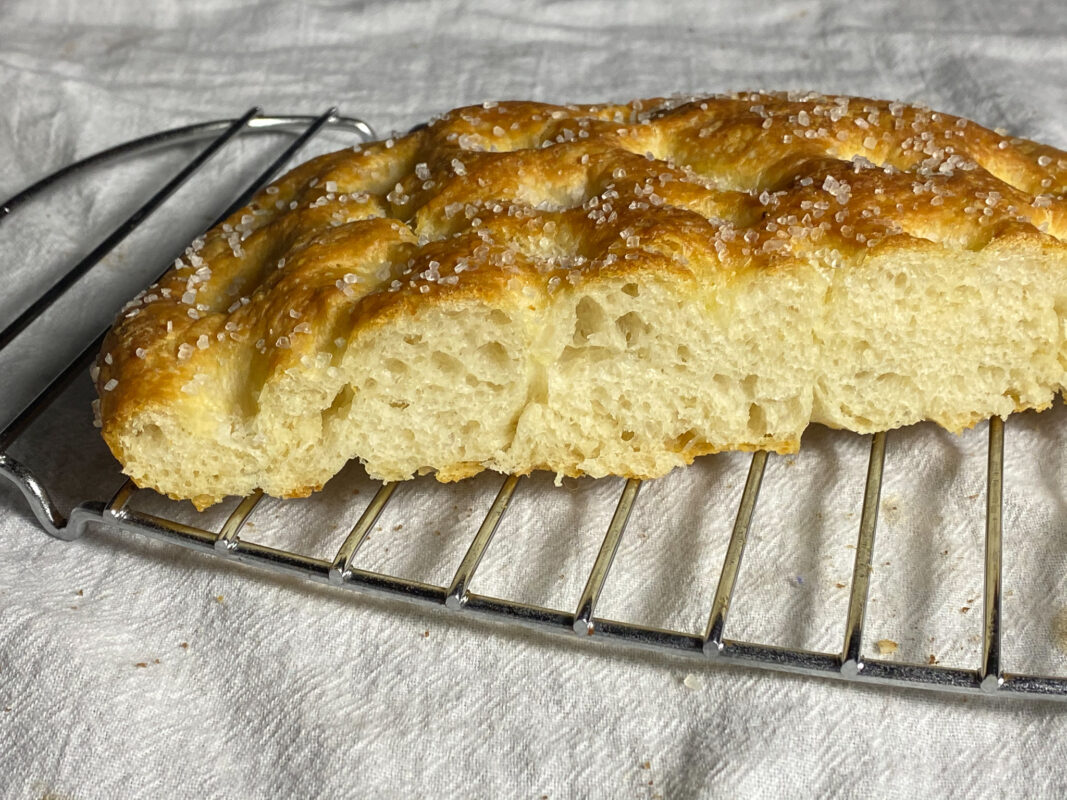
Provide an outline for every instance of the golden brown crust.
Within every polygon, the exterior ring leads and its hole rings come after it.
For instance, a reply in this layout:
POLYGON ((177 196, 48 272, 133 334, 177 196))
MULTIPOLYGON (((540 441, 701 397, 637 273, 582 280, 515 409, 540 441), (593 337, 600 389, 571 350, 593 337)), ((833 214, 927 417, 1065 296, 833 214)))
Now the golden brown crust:
MULTIPOLYGON (((545 292, 623 276, 669 275, 685 284, 728 283, 751 271, 787 270, 800 263, 853 267, 875 253, 995 247, 1063 251, 1067 227, 1067 153, 998 133, 953 116, 898 103, 844 97, 745 93, 701 99, 636 101, 625 105, 567 106, 509 102, 455 110, 402 138, 320 156, 290 172, 190 248, 165 277, 126 307, 104 344, 97 378, 104 437, 120 461, 127 461, 118 434, 134 415, 196 394, 198 376, 226 370, 239 387, 227 395, 201 398, 206 426, 212 404, 239 402, 252 415, 263 389, 305 360, 325 353, 332 359, 358 334, 433 303, 446 307, 470 298, 520 303, 524 285, 545 292)), ((445 480, 479 472, 481 464, 461 461, 438 473, 445 480)), ((688 461, 710 448, 693 441, 674 448, 688 461)), ((759 447, 789 450, 796 442, 758 443, 759 447)), ((288 494, 305 494, 318 486, 293 486, 288 494)), ((961 410, 960 427, 975 422, 968 410, 961 410)))

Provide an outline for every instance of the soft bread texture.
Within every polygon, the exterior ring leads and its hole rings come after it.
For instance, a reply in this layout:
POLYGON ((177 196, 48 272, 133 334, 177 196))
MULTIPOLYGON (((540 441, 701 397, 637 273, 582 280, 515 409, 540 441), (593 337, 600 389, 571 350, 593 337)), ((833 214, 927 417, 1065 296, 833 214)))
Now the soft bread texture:
POLYGON ((277 496, 306 496, 356 457, 373 477, 398 481, 429 470, 448 482, 488 469, 515 474, 543 468, 564 475, 656 477, 703 454, 732 449, 796 450, 810 422, 867 433, 929 419, 954 432, 992 415, 1048 406, 1067 381, 1067 153, 919 107, 848 97, 747 93, 703 99, 636 101, 627 105, 563 106, 510 102, 454 110, 406 136, 319 157, 293 170, 192 246, 167 275, 124 309, 103 346, 97 378, 103 436, 134 482, 202 506, 258 488, 277 496))

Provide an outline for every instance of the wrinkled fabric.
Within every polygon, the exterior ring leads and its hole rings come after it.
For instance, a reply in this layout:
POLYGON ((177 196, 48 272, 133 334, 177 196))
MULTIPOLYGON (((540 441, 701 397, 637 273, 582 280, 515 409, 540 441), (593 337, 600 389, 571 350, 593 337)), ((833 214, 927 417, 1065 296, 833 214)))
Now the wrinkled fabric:
MULTIPOLYGON (((272 575, 126 534, 92 531, 71 544, 46 537, 15 490, 3 484, 0 500, 0 796, 17 798, 176 797, 446 797, 957 796, 1062 796, 1067 788, 1064 705, 847 684, 612 647, 566 635, 557 637, 272 575)), ((753 88, 813 89, 918 102, 1067 148, 1067 17, 1059 3, 936 2, 555 2, 517 5, 481 1, 265 3, 94 3, 15 1, 0 8, 0 196, 11 194, 64 164, 123 140, 177 125, 236 116, 255 104, 272 113, 316 114, 333 104, 388 135, 457 105, 506 98, 588 102, 753 88)), ((956 437, 922 424, 890 435, 863 650, 871 657, 973 668, 980 662, 986 425, 956 437)), ((771 456, 727 628, 731 638, 834 652, 840 649, 870 440, 814 428, 797 456, 771 456)), ((699 633, 705 624, 746 473, 748 455, 717 455, 643 486, 597 611, 604 617, 699 633)), ((1018 415, 1007 424, 1005 524, 1004 664, 1011 671, 1067 675, 1067 413, 1060 401, 1050 412, 1018 415)), ((9 418, 220 210, 285 137, 258 137, 225 152, 0 358, 0 412, 9 418)), ((0 221, 0 319, 9 320, 204 146, 202 141, 86 173, 0 221)), ((621 490, 619 480, 553 482, 537 475, 523 483, 475 578, 473 591, 573 611, 621 490)), ((449 487, 422 480, 401 487, 360 553, 357 566, 447 586, 501 480, 485 476, 449 487)), ((107 499, 121 481, 91 422, 89 381, 83 375, 14 449, 65 504, 107 499)), ((356 465, 308 501, 264 501, 241 536, 330 559, 375 490, 356 465)), ((198 517, 189 508, 147 497, 140 507, 218 526, 231 505, 198 517)), ((352 137, 335 131, 306 153, 345 145, 352 137)))

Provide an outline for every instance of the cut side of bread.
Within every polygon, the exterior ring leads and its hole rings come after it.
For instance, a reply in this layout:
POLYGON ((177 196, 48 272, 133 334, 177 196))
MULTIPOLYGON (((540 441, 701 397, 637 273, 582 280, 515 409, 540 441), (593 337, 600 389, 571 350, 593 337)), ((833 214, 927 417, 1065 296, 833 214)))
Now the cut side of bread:
POLYGON ((617 107, 501 103, 453 111, 406 137, 324 156, 299 166, 190 248, 166 277, 126 307, 104 345, 96 376, 104 438, 135 482, 203 506, 260 488, 277 496, 306 496, 356 457, 380 480, 401 480, 430 471, 448 482, 488 469, 520 474, 541 468, 562 475, 657 477, 704 454, 733 449, 795 451, 811 422, 865 433, 931 420, 954 432, 994 415, 1047 407, 1067 383, 1067 154, 923 108, 861 99, 809 95, 743 94, 702 99, 643 101, 617 107))

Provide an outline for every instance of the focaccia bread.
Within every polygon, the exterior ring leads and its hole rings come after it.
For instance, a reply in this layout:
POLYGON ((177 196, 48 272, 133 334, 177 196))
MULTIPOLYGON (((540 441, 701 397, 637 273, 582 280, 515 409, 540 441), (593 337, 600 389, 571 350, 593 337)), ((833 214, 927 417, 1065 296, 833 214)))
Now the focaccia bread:
POLYGON ((324 155, 291 171, 191 247, 168 274, 124 309, 103 346, 97 375, 103 436, 135 483, 202 506, 258 488, 277 496, 306 496, 357 457, 376 478, 399 481, 430 470, 447 482, 490 469, 516 474, 542 468, 563 475, 656 477, 703 454, 732 449, 796 450, 810 422, 867 433, 930 419, 954 432, 992 415, 1047 407, 1067 383, 1067 153, 920 107, 848 97, 747 93, 703 99, 637 101, 624 105, 564 106, 509 101, 455 110, 400 138, 324 155))

